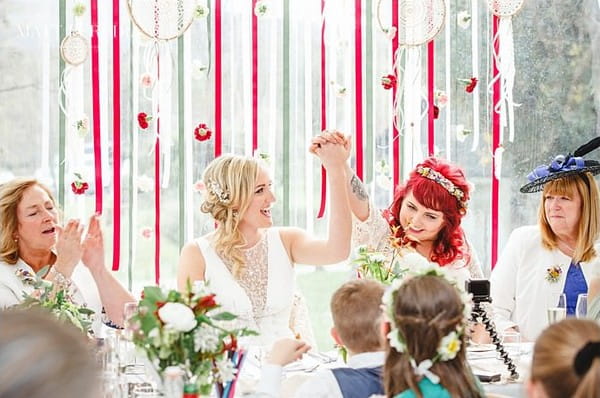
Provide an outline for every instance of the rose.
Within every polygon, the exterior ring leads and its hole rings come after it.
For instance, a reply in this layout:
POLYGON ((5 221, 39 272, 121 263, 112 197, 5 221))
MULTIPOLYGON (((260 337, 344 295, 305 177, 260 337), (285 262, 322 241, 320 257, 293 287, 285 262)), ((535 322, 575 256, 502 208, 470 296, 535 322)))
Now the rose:
POLYGON ((71 188, 73 192, 77 195, 79 195, 84 194, 87 189, 89 189, 89 185, 87 182, 83 181, 82 177, 79 173, 75 173, 76 180, 71 183, 71 188))
POLYGON ((396 87, 397 80, 395 76, 393 74, 390 74, 383 76, 381 80, 381 83, 384 89, 388 90, 396 87))
POLYGON ((149 123, 152 119, 152 117, 143 112, 140 112, 137 116, 137 118, 138 124, 141 129, 146 129, 149 127, 149 123))
POLYGON ((479 80, 475 77, 472 77, 468 79, 458 79, 459 81, 460 82, 466 85, 465 87, 465 91, 468 93, 472 93, 477 85, 478 81, 479 80))
POLYGON ((194 130, 194 136, 196 140, 200 141, 204 141, 209 140, 212 134, 211 130, 208 128, 206 124, 202 123, 200 123, 194 130))
POLYGON ((197 326, 197 321, 191 308, 183 304, 179 303, 167 302, 158 310, 158 317, 165 323, 167 327, 170 327, 177 331, 184 332, 188 332, 197 326))

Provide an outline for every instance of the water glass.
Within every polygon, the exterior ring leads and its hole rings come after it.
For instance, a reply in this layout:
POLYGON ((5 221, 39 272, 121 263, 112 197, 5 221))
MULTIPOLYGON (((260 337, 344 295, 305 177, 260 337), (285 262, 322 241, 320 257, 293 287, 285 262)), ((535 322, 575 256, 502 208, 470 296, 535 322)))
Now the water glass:
POLYGON ((575 312, 576 317, 579 318, 586 318, 587 316, 588 299, 588 295, 586 294, 579 294, 577 300, 575 312))
POLYGON ((558 322, 566 318, 566 296, 563 292, 557 296, 553 296, 550 300, 547 309, 548 323, 551 324, 558 322))
POLYGON ((519 358, 521 353, 521 336, 519 332, 510 330, 512 331, 506 331, 501 334, 501 338, 502 344, 509 355, 511 359, 515 360, 519 358))
POLYGON ((138 302, 128 302, 124 304, 123 317, 124 337, 128 340, 132 340, 132 332, 130 320, 133 316, 137 314, 138 310, 138 302))

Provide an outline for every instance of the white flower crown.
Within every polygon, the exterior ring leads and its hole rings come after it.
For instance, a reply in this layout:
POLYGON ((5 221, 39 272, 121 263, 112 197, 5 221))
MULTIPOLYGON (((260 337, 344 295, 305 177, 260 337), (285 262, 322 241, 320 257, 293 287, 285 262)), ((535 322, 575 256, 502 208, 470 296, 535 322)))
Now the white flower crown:
POLYGON ((439 361, 448 361, 454 359, 460 350, 461 346, 461 338, 465 331, 465 326, 464 322, 459 323, 455 329, 449 332, 446 336, 442 337, 438 345, 434 358, 424 360, 418 364, 410 356, 407 351, 406 339, 401 333, 395 320, 394 303, 397 291, 404 282, 412 277, 429 275, 444 278, 457 289, 463 303, 463 316, 465 320, 471 316, 472 308, 472 295, 467 293, 457 285, 453 279, 449 278, 444 269, 438 266, 431 264, 431 266, 411 273, 406 278, 394 280, 382 297, 382 302, 385 307, 386 315, 390 323, 391 328, 387 336, 391 346, 398 352, 407 355, 415 374, 429 378, 432 383, 439 384, 439 377, 428 369, 435 363, 439 361))

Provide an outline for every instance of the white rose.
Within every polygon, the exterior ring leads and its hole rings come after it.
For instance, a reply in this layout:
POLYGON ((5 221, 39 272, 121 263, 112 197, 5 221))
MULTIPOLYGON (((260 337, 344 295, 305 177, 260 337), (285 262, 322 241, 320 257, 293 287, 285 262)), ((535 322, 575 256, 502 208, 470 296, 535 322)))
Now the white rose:
POLYGON ((197 324, 193 311, 186 305, 179 303, 174 303, 168 302, 157 311, 160 318, 167 326, 172 328, 175 330, 183 332, 187 332, 193 329, 197 324))

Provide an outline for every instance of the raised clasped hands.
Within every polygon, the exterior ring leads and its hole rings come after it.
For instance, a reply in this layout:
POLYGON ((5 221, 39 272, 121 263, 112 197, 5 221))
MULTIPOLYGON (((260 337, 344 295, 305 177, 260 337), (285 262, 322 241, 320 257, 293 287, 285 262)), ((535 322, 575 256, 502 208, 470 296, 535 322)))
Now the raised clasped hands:
POLYGON ((313 137, 308 151, 318 156, 326 169, 337 166, 344 165, 350 156, 350 147, 351 147, 349 138, 339 131, 324 131, 320 135, 313 137))

